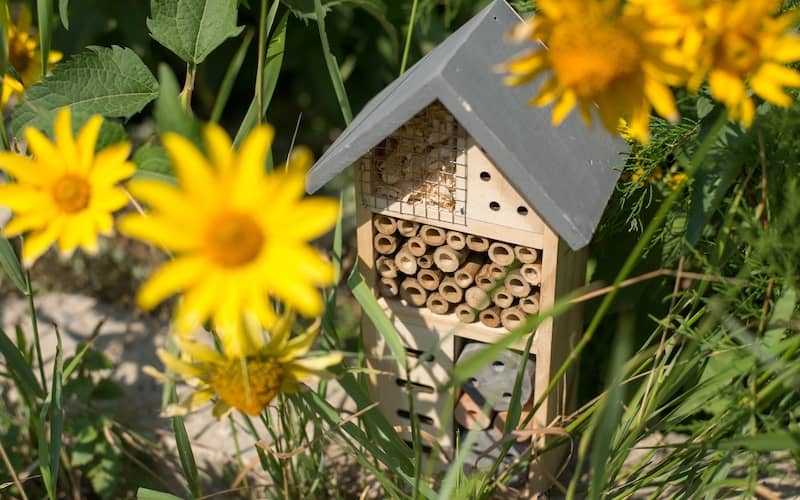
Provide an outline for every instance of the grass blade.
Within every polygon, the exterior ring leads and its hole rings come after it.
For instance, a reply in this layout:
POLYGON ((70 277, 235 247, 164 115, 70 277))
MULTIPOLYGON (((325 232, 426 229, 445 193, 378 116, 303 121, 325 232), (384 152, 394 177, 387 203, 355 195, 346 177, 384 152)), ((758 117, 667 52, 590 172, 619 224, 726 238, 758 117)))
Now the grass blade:
POLYGON ((181 500, 180 497, 175 496, 171 494, 149 489, 145 488, 138 488, 136 496, 137 500, 181 500))
POLYGON ((59 0, 59 14, 62 24, 65 29, 69 30, 69 20, 68 16, 69 0, 59 0))
POLYGON ((216 123, 218 122, 226 105, 234 83, 238 75, 244 61, 247 51, 254 36, 253 30, 247 30, 241 44, 230 63, 219 89, 210 118, 211 122, 216 123))
MULTIPOLYGON (((199 480, 199 476, 189 437, 185 427, 183 417, 175 416, 172 420, 173 431, 175 436, 176 444, 184 476, 188 483, 190 492, 194 497, 198 497, 202 496, 202 490, 199 480)), ((173 391, 174 398, 176 399, 176 395, 173 391)))
MULTIPOLYGON (((288 11, 280 20, 270 39, 264 62, 262 92, 262 108, 259 115, 257 99, 253 99, 234 139, 234 145, 238 145, 259 121, 259 116, 263 116, 268 108, 276 87, 284 56, 288 15, 288 11)), ((273 10, 277 10, 277 5, 281 2, 275 2, 268 18, 269 25, 269 16, 274 16, 273 10)))
POLYGON ((18 259, 10 242, 4 236, 0 235, 0 268, 11 280, 20 291, 26 294, 28 293, 28 288, 18 259))
POLYGON ((352 112, 349 100, 347 96, 339 67, 335 57, 331 51, 325 28, 325 13, 320 0, 314 0, 315 12, 318 27, 323 50, 323 54, 332 84, 346 125, 352 121, 352 112))
POLYGON ((52 35, 53 0, 37 0, 37 5, 38 25, 40 42, 41 64, 41 76, 44 77, 48 70, 49 53, 51 45, 52 35))
POLYGON ((0 328, 0 353, 4 357, 6 365, 15 378, 24 388, 28 393, 40 398, 45 398, 44 391, 37 381, 33 371, 32 366, 26 363, 24 356, 3 330, 0 328))
POLYGON ((393 324, 388 318, 364 280, 358 272, 359 263, 357 263, 348 279, 348 284, 354 296, 362 308, 364 313, 368 316, 376 328, 379 334, 384 338, 396 361, 402 366, 406 366, 406 352, 399 335, 393 324))
POLYGON ((58 493, 58 472, 60 464, 60 451, 63 426, 62 389, 61 379, 62 365, 62 349, 60 335, 56 329, 57 344, 53 372, 52 388, 41 408, 36 425, 38 433, 39 467, 41 476, 50 500, 56 500, 58 493), (50 433, 47 432, 46 423, 50 421, 50 433))

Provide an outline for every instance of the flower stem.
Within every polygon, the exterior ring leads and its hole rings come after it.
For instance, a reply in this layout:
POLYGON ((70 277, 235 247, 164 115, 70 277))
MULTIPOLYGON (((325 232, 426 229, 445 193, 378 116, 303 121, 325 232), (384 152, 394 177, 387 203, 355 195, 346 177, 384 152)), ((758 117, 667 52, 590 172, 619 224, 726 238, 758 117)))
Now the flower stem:
POLYGON ((47 394, 47 386, 44 368, 44 364, 41 347, 37 316, 34 300, 34 294, 31 282, 30 272, 26 270, 25 275, 26 293, 28 300, 28 304, 31 320, 38 365, 41 380, 44 393, 47 394))
POLYGON ((191 102, 195 79, 196 69, 196 65, 188 62, 184 87, 180 94, 181 104, 187 112, 191 112, 191 102))

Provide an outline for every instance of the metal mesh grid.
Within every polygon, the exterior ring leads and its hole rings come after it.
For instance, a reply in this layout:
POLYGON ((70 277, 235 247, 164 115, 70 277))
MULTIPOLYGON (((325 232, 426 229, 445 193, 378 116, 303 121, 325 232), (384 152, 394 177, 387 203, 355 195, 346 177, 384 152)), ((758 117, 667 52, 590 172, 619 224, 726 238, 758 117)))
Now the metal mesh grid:
POLYGON ((362 201, 365 206, 391 213, 410 215, 456 224, 466 225, 466 180, 467 170, 465 149, 466 131, 444 107, 440 102, 434 102, 409 120, 365 155, 360 163, 362 201))

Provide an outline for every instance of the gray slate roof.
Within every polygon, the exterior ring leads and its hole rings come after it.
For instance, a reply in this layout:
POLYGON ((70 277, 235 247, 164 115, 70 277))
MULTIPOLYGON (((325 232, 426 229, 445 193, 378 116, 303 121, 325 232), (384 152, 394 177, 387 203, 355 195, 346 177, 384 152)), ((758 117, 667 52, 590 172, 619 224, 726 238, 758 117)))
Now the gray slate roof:
POLYGON ((587 130, 577 113, 573 113, 557 129, 551 126, 549 108, 530 108, 527 103, 536 90, 532 86, 506 87, 492 68, 517 53, 522 48, 504 43, 504 35, 521 19, 504 0, 495 0, 369 102, 312 168, 307 177, 307 192, 314 192, 366 153, 434 100, 439 100, 455 117, 548 225, 575 250, 589 243, 620 173, 613 168, 624 163, 625 143, 597 127, 587 130))

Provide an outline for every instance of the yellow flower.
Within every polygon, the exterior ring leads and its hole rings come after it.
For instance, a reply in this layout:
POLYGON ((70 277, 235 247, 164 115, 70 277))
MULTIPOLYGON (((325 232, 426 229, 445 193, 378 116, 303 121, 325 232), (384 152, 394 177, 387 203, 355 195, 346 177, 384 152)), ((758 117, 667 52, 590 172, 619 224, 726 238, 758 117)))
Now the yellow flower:
POLYGON ((577 104, 587 125, 592 123, 592 107, 596 106, 603 125, 612 133, 616 132, 621 118, 626 121, 633 137, 642 142, 648 140, 650 111, 653 107, 660 115, 671 121, 678 120, 678 113, 669 85, 679 84, 685 78, 671 40, 652 28, 638 9, 623 6, 619 0, 543 0, 537 3, 541 10, 540 14, 518 26, 510 33, 513 41, 540 41, 545 45, 525 51, 506 63, 502 68, 510 74, 506 79, 508 85, 521 85, 532 81, 542 73, 550 72, 550 78, 542 84, 537 95, 530 101, 533 106, 544 106, 553 102, 552 119, 554 125, 559 125, 577 104))
MULTIPOLYGON (((42 71, 41 56, 41 51, 39 47, 37 31, 32 27, 32 17, 30 9, 25 3, 19 6, 19 14, 16 24, 9 22, 8 27, 8 60, 20 77, 25 88, 40 80, 42 71)), ((7 103, 6 95, 22 95, 23 91, 15 80, 7 76, 4 80, 3 97, 3 106, 7 103), (14 81, 17 85, 11 84, 9 80, 14 81)), ((62 58, 62 53, 52 50, 48 54, 48 69, 62 58)))
MULTIPOLYGON (((279 393, 289 394, 300 390, 302 382, 309 382, 323 375, 325 369, 340 362, 342 358, 341 353, 335 352, 317 356, 305 357, 315 340, 319 330, 319 321, 303 333, 290 339, 291 328, 294 323, 294 315, 288 311, 275 323, 270 339, 266 341, 259 326, 248 322, 245 330, 251 339, 248 349, 239 354, 232 355, 224 350, 219 352, 194 340, 178 336, 176 341, 183 354, 182 359, 161 349, 157 354, 167 368, 188 381, 195 388, 194 392, 178 404, 170 406, 164 411, 168 415, 181 415, 189 412, 217 397, 213 412, 219 419, 234 407, 252 416, 260 414, 273 398, 279 393)), ((148 372, 160 378, 151 368, 148 372)))
POLYGON ((305 173, 311 162, 310 152, 302 148, 293 155, 287 168, 281 167, 269 174, 265 172, 265 159, 274 135, 272 127, 262 126, 250 133, 238 151, 234 152, 229 137, 219 126, 209 124, 204 130, 204 141, 208 159, 190 142, 175 134, 165 134, 163 140, 177 176, 178 186, 154 180, 134 180, 128 186, 131 193, 150 207, 152 212, 146 215, 127 215, 120 219, 120 229, 128 235, 149 242, 173 253, 175 258, 155 272, 138 292, 138 304, 145 309, 151 308, 176 293, 183 293, 175 317, 178 331, 184 333, 194 330, 210 318, 228 353, 239 357, 248 347, 241 323, 243 316, 254 313, 266 328, 276 319, 268 297, 273 296, 305 315, 316 316, 323 310, 323 303, 316 286, 333 283, 333 265, 306 243, 329 230, 338 216, 338 202, 322 198, 303 199, 305 173))
POLYGON ((793 99, 785 93, 784 87, 800 87, 800 73, 784 65, 800 60, 800 37, 793 29, 798 17, 796 10, 777 16, 783 2, 776 0, 668 0, 656 2, 644 0, 632 0, 640 4, 647 17, 665 29, 671 29, 678 37, 680 49, 687 68, 691 74, 687 86, 690 91, 696 91, 707 77, 712 96, 726 105, 732 118, 740 121, 746 126, 751 125, 755 112, 755 105, 748 93, 748 87, 757 95, 778 106, 788 107, 793 99))
POLYGON ((96 141, 103 120, 101 116, 92 116, 82 128, 75 139, 72 133, 70 108, 66 107, 58 112, 55 121, 55 143, 51 141, 38 130, 27 127, 24 134, 34 158, 29 158, 9 152, 0 152, 0 167, 16 180, 0 186, 0 204, 10 209, 15 214, 3 230, 6 237, 27 233, 22 249, 23 264, 30 266, 55 241, 62 255, 69 255, 79 246, 89 253, 97 252, 97 234, 111 234, 113 229, 112 213, 128 203, 126 192, 114 184, 131 176, 136 167, 126 160, 131 146, 126 142, 117 143, 95 154, 96 141))
POLYGON ((680 172, 672 174, 667 181, 667 185, 671 190, 675 191, 684 183, 688 180, 688 176, 685 173, 680 172))

